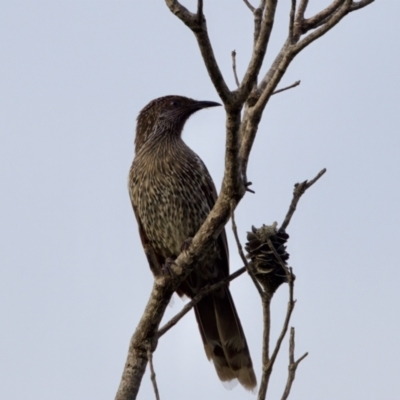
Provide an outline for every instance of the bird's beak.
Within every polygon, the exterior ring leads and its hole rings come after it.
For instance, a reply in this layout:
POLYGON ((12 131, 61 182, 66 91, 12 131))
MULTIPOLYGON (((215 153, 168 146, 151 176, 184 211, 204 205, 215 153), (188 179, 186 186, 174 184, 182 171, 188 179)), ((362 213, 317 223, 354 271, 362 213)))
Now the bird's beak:
POLYGON ((194 104, 194 108, 197 110, 199 110, 201 109, 210 107, 221 106, 221 104, 216 102, 210 101, 198 101, 194 104))

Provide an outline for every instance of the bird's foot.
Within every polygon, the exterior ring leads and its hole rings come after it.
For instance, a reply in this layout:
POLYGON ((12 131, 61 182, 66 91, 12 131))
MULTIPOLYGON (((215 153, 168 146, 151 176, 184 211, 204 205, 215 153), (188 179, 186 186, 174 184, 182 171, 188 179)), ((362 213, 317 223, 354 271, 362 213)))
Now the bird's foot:
POLYGON ((190 237, 183 241, 183 242, 181 246, 181 252, 186 251, 184 252, 188 251, 190 247, 193 240, 193 239, 194 238, 190 237))
POLYGON ((162 271, 161 269, 162 274, 171 276, 172 277, 176 276, 175 275, 171 267, 172 267, 173 264, 175 264, 175 260, 171 258, 167 257, 164 264, 162 267, 162 271))

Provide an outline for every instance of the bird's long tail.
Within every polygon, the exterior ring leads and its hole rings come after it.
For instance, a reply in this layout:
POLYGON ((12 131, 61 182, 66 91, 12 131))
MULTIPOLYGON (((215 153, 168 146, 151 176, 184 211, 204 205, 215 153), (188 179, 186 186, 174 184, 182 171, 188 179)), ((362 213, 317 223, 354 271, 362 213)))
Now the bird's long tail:
POLYGON ((254 389, 257 383, 250 355, 245 336, 228 287, 224 287, 203 298, 195 307, 195 313, 204 345, 207 357, 213 361, 217 373, 221 381, 230 381, 236 378, 246 389, 250 390, 254 389))

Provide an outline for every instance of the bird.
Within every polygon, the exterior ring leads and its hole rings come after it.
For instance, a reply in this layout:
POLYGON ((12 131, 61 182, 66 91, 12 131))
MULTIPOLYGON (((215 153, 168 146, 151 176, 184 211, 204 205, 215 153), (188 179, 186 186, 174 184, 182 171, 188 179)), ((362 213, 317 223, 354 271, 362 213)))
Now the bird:
MULTIPOLYGON (((182 133, 185 123, 191 115, 200 110, 222 105, 211 101, 199 101, 176 95, 170 95, 154 99, 142 109, 137 118, 135 145, 135 156, 129 172, 128 188, 135 216, 138 224, 140 237, 153 274, 162 274, 168 261, 177 257, 194 236, 205 220, 216 202, 217 192, 211 176, 201 158, 184 143, 182 133)), ((250 354, 243 329, 228 286, 224 285, 219 289, 205 296, 193 307, 207 358, 212 361, 220 380, 224 382, 237 379, 244 388, 252 391, 257 384, 250 354)), ((177 289, 178 295, 192 298, 204 287, 229 276, 229 258, 226 234, 224 229, 204 255, 200 257, 194 269, 177 289)))

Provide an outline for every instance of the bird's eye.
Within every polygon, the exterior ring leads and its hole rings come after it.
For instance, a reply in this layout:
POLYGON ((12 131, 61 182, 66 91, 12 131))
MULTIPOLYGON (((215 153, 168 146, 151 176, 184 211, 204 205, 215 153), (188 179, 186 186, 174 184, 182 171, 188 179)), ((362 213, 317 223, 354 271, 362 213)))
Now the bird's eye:
POLYGON ((175 107, 179 106, 179 102, 175 100, 174 99, 171 103, 171 105, 175 107))

